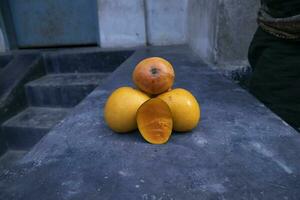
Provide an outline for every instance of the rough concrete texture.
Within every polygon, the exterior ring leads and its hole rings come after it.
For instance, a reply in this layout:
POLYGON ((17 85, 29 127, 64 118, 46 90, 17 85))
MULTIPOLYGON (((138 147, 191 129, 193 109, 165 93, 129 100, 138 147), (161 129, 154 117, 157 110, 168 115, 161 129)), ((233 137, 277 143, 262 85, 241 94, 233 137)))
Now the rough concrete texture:
POLYGON ((43 63, 41 56, 34 54, 28 54, 26 55, 15 55, 11 61, 1 70, 0 77, 0 123, 1 123, 18 112, 26 107, 27 102, 23 100, 26 98, 24 88, 24 84, 41 76, 45 74, 43 63))
MULTIPOLYGON (((26 105, 25 97, 25 93, 23 89, 23 86, 27 80, 28 81, 44 72, 39 68, 41 59, 38 58, 38 56, 34 55, 23 56, 21 55, 12 56, 11 54, 7 54, 0 56, 0 66, 1 64, 0 73, 0 124, 13 115, 23 109, 26 105)), ((5 152, 7 148, 6 139, 0 127, 0 155, 5 152)))
POLYGON ((105 0, 98 0, 98 7, 100 39, 100 43, 101 47, 122 47, 141 46, 145 45, 146 41, 145 25, 144 2, 143 0, 105 0))
POLYGON ((248 48, 257 26, 256 23, 256 18, 259 5, 260 5, 259 0, 250 1, 236 0, 222 0, 214 1, 204 0, 200 1, 196 0, 189 0, 189 27, 188 31, 189 35, 189 44, 196 53, 208 62, 216 63, 222 66, 228 67, 229 70, 238 67, 247 65, 247 58, 248 48))
POLYGON ((6 49, 6 47, 3 33, 1 27, 0 28, 0 52, 4 52, 6 49))
POLYGON ((8 147, 7 146, 5 135, 3 134, 1 128, 0 129, 0 159, 2 155, 6 152, 8 147))
POLYGON ((4 55, 6 54, 2 55, 0 55, 0 74, 1 72, 1 68, 7 67, 5 66, 13 59, 13 55, 9 54, 4 55))
MULTIPOLYGON (((205 60, 213 63, 217 63, 222 66, 243 66, 247 65, 247 53, 250 42, 256 28, 256 16, 259 4, 259 0, 250 1, 240 0, 149 0, 145 1, 141 0, 98 0, 98 10, 100 42, 100 47, 122 47, 143 46, 147 43, 151 45, 167 45, 188 43, 195 52, 205 60)), ((0 33, 0 52, 1 50, 1 37, 0 33)))
POLYGON ((15 58, 5 66, 5 68, 1 71, 0 78, 0 102, 2 103, 8 95, 10 95, 12 90, 14 90, 17 85, 25 78, 28 72, 31 68, 35 67, 35 62, 37 62, 36 60, 40 59, 38 55, 21 55, 15 56, 15 58))
POLYGON ((0 171, 5 172, 3 171, 8 170, 11 165, 12 164, 18 160, 19 159, 23 157, 26 153, 26 151, 21 151, 9 150, 11 151, 7 151, 2 157, 1 155, 0 162, 0 171))
POLYGON ((124 51, 109 51, 93 47, 95 48, 81 48, 57 50, 42 53, 43 57, 37 54, 12 54, 6 53, 0 55, 0 124, 9 118, 0 130, 0 155, 6 151, 8 143, 9 148, 28 149, 34 145, 50 128, 44 125, 50 123, 51 127, 63 116, 58 112, 63 109, 53 110, 49 108, 30 108, 13 117, 11 117, 28 105, 43 107, 71 107, 77 104, 96 87, 114 70, 131 55, 134 51, 130 50, 124 51), (45 67, 50 74, 39 78, 44 72, 45 67))
POLYGON ((97 6, 97 1, 95 0, 90 1, 80 0, 65 1, 57 0, 46 0, 42 1, 38 0, 30 0, 30 2, 26 2, 18 0, 9 0, 9 7, 13 21, 11 26, 14 26, 15 32, 17 39, 19 49, 20 48, 59 46, 76 45, 96 45, 98 41, 98 37, 97 6))
POLYGON ((219 12, 218 21, 216 40, 217 56, 217 63, 223 65, 244 65, 243 61, 247 60, 247 56, 249 45, 257 27, 256 19, 258 10, 259 9, 260 1, 258 0, 244 1, 246 0, 220 0, 218 8, 219 12))
POLYGON ((2 130, 5 135, 6 142, 9 148, 16 149, 28 150, 33 146, 53 127, 65 117, 69 110, 65 108, 56 108, 34 107, 29 107, 17 115, 2 124, 2 130))
POLYGON ((45 65, 47 73, 74 73, 78 72, 83 73, 112 72, 134 52, 132 51, 103 51, 103 49, 96 48, 80 49, 76 48, 72 50, 57 50, 54 52, 47 52, 44 56, 45 65))
POLYGON ((181 44, 186 43, 187 35, 187 14, 188 0, 146 0, 146 20, 147 34, 148 43, 152 45, 164 45, 181 44))
POLYGON ((43 199, 47 200, 58 199, 121 199, 125 200, 140 199, 146 200, 161 199, 187 199, 191 200, 208 199, 229 199, 233 200, 248 199, 299 199, 300 195, 300 146, 300 135, 244 90, 215 71, 192 54, 189 49, 184 47, 152 48, 138 51, 117 69, 107 80, 103 85, 95 90, 83 101, 57 126, 51 131, 26 155, 12 167, 0 174, 0 199, 8 200, 13 199, 43 199), (182 87, 191 91, 202 105, 201 121, 198 127, 192 131, 184 134, 174 133, 168 143, 164 145, 151 145, 144 141, 137 131, 127 134, 117 134, 108 128, 103 119, 103 108, 106 100, 113 90, 121 86, 127 85, 132 86, 131 74, 136 64, 142 59, 151 56, 160 56, 166 58, 173 64, 176 74, 176 83, 174 87, 182 87))
POLYGON ((102 83, 103 79, 105 79, 110 73, 64 73, 62 74, 51 74, 30 82, 25 85, 26 91, 29 106, 30 105, 37 106, 62 107, 72 107, 76 105, 95 88, 102 83))
POLYGON ((200 0, 189 0, 188 13, 188 43, 193 50, 206 61, 214 61, 215 59, 217 49, 215 49, 217 18, 218 20, 218 1, 206 0, 198 1, 200 0))

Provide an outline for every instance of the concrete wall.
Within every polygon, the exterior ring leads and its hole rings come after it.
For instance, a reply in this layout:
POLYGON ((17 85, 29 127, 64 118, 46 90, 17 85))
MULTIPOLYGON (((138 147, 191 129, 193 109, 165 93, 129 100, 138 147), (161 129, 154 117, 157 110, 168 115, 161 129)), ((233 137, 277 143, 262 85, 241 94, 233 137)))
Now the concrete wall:
POLYGON ((217 56, 217 63, 225 65, 238 65, 246 60, 249 46, 254 34, 257 27, 256 18, 260 3, 259 4, 260 0, 251 0, 247 1, 243 0, 220 0, 218 7, 219 12, 218 21, 216 40, 217 56))
POLYGON ((145 17, 144 8, 144 0, 98 0, 99 31, 100 35, 100 47, 126 47, 137 46, 146 45, 145 17))
POLYGON ((165 45, 182 44, 186 43, 187 35, 187 12, 188 0, 111 0, 98 0, 98 7, 100 43, 100 47, 127 47, 140 46, 148 44, 153 45, 165 45))
MULTIPOLYGON (((247 56, 248 47, 256 28, 256 15, 259 4, 259 0, 253 0, 249 1, 243 0, 97 0, 98 4, 98 13, 100 46, 104 48, 110 48, 131 47, 149 45, 165 45, 184 44, 188 43, 197 54, 209 62, 216 63, 220 65, 229 65, 242 63, 246 60, 247 56)), ((4 49, 4 43, 3 36, 0 31, 0 51, 4 49)))
POLYGON ((188 42, 191 47, 199 56, 203 57, 206 61, 215 63, 226 66, 233 65, 243 65, 247 59, 247 53, 250 42, 257 27, 256 22, 256 17, 259 4, 259 0, 253 0, 249 1, 241 0, 189 0, 189 26, 188 30, 189 38, 188 42))
POLYGON ((200 56, 204 59, 208 61, 214 61, 216 56, 215 41, 216 33, 217 17, 218 1, 214 0, 190 0, 188 7, 188 27, 187 31, 188 37, 188 43, 193 50, 200 56))
POLYGON ((146 0, 146 22, 148 43, 151 45, 166 45, 181 44, 186 43, 187 35, 187 16, 188 0, 146 0))

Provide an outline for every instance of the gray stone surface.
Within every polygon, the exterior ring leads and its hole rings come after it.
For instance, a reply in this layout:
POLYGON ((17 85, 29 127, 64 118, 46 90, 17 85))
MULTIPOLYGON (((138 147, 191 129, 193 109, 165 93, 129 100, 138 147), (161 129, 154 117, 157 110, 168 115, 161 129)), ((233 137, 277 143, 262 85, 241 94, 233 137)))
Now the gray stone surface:
POLYGON ((219 12, 218 29, 216 37, 217 43, 216 45, 217 49, 217 63, 228 65, 233 64, 237 65, 244 62, 247 58, 248 49, 252 38, 256 30, 257 26, 256 20, 258 9, 260 4, 259 0, 246 1, 242 0, 221 0, 218 7, 219 12))
POLYGON ((217 49, 215 48, 216 44, 216 34, 218 22, 218 1, 206 0, 199 1, 197 0, 189 0, 188 11, 188 43, 193 50, 201 57, 205 60, 213 63, 216 59, 216 53, 217 49))
POLYGON ((98 13, 99 17, 100 45, 102 47, 122 47, 141 46, 145 45, 146 41, 145 26, 144 4, 143 0, 105 0, 98 0, 98 6, 99 8, 98 13))
POLYGON ((6 142, 9 148, 16 149, 21 149, 23 150, 28 149, 33 146, 53 127, 64 118, 69 111, 69 109, 63 108, 56 108, 34 107, 29 107, 4 123, 2 125, 2 132, 5 134, 6 142))
POLYGON ((55 115, 59 122, 61 116, 59 113, 51 115, 54 112, 50 110, 48 118, 42 117, 44 108, 27 109, 23 112, 21 112, 27 105, 39 107, 71 107, 76 105, 108 76, 113 71, 134 52, 132 50, 114 51, 101 49, 94 47, 93 48, 57 49, 42 51, 33 50, 28 52, 21 51, 9 53, 1 53, 0 58, 0 124, 4 123, 4 127, 0 129, 0 156, 9 148, 28 149, 34 145, 45 134, 50 130, 46 127, 39 127, 49 120, 49 123, 55 122, 55 115), (42 77, 45 73, 45 67, 49 74, 42 77), (35 125, 30 122, 36 122, 35 125), (20 112, 22 114, 15 115, 20 112))
POLYGON ((61 120, 69 110, 70 109, 62 108, 56 108, 36 107, 28 107, 28 108, 4 123, 3 126, 10 127, 16 126, 21 127, 32 127, 44 129, 49 129, 51 128, 61 120))
POLYGON ((33 87, 36 86, 51 86, 55 87, 64 86, 71 86, 69 85, 75 86, 94 85, 98 85, 103 79, 107 77, 110 73, 65 73, 61 74, 49 74, 31 82, 25 85, 33 87))
POLYGON ((215 1, 203 0, 199 1, 195 0, 189 0, 189 16, 188 20, 189 26, 188 30, 189 38, 189 44, 194 51, 206 61, 216 63, 220 66, 224 66, 231 69, 247 65, 247 58, 248 48, 257 26, 256 21, 257 12, 260 4, 258 0, 251 1, 235 0, 223 0, 215 1))
POLYGON ((148 43, 152 45, 165 45, 182 44, 186 43, 187 37, 187 14, 188 0, 146 0, 146 11, 147 9, 146 17, 147 21, 146 22, 148 43))
POLYGON ((300 195, 300 146, 300 135, 265 107, 247 92, 212 69, 192 54, 187 47, 171 47, 169 48, 152 48, 138 51, 117 69, 107 80, 103 85, 95 90, 71 112, 69 116, 44 137, 29 153, 14 166, 0 175, 0 199, 118 199, 187 199, 191 200, 208 199, 299 199, 300 195), (192 92, 201 104, 201 122, 192 132, 183 134, 174 133, 168 143, 164 145, 151 145, 144 141, 137 131, 127 134, 116 134, 108 128, 103 119, 103 107, 107 98, 114 89, 126 85, 132 86, 131 75, 135 65, 142 59, 150 56, 160 56, 166 58, 173 64, 176 74, 176 87, 186 88, 192 92))
POLYGON ((10 54, 5 54, 7 55, 0 55, 0 72, 1 74, 1 69, 5 67, 6 67, 6 66, 13 58, 14 57, 10 54))
POLYGON ((22 151, 10 150, 11 151, 7 151, 2 157, 1 155, 0 162, 0 171, 3 172, 7 171, 12 164, 21 158, 26 154, 26 151, 22 151))
POLYGON ((27 56, 22 55, 18 55, 1 71, 0 78, 0 103, 6 96, 10 94, 12 90, 14 90, 17 85, 24 79, 34 64, 35 61, 38 60, 39 56, 35 55, 25 55, 27 56))
POLYGON ((64 73, 62 74, 50 74, 39 79, 27 83, 25 87, 28 101, 29 105, 36 106, 63 107, 72 107, 76 105, 85 97, 105 79, 110 73, 64 73))
POLYGON ((0 124, 27 106, 27 102, 25 101, 26 97, 24 87, 25 83, 35 79, 45 74, 44 69, 43 61, 40 55, 36 54, 30 54, 24 55, 15 55, 11 61, 0 71, 0 124))
POLYGON ((99 48, 74 48, 76 49, 56 50, 53 52, 48 52, 44 54, 45 68, 48 73, 72 73, 79 72, 83 73, 106 72, 112 72, 134 52, 130 50, 116 51, 105 51, 99 48))

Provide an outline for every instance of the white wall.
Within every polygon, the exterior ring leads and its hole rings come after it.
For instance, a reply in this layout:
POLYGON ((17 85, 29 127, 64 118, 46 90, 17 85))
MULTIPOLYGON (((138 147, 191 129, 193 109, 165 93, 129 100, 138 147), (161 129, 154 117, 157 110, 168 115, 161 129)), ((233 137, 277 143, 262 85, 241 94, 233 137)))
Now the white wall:
POLYGON ((166 45, 181 44, 186 43, 187 39, 187 16, 188 0, 146 0, 146 13, 147 19, 146 23, 147 27, 148 43, 151 45, 166 45))
POLYGON ((100 47, 131 47, 140 46, 148 44, 153 45, 163 45, 184 44, 187 40, 187 12, 188 0, 98 0, 98 13, 99 21, 100 47))
POLYGON ((216 63, 221 65, 225 63, 228 64, 244 62, 247 58, 248 47, 256 28, 256 17, 259 4, 259 0, 246 1, 244 0, 125 0, 98 0, 100 36, 100 43, 101 47, 130 47, 146 45, 166 45, 187 44, 200 56, 206 61, 216 63))
POLYGON ((98 0, 98 8, 100 40, 100 47, 124 47, 141 46, 146 44, 145 22, 144 9, 144 0, 98 0))
POLYGON ((211 62, 216 60, 216 55, 215 42, 217 22, 218 8, 218 1, 214 0, 189 0, 188 11, 188 30, 187 28, 188 36, 188 43, 193 50, 200 56, 204 59, 211 62))

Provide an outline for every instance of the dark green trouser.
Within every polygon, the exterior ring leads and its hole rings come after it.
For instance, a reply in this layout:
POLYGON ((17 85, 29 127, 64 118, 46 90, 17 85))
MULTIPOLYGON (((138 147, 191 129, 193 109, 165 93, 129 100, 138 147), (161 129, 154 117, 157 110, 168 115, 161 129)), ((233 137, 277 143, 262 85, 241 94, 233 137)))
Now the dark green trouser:
POLYGON ((300 127, 300 42, 283 40, 275 37, 258 28, 249 49, 249 62, 253 69, 253 75, 250 81, 250 90, 255 96, 286 121, 295 127, 300 127))

